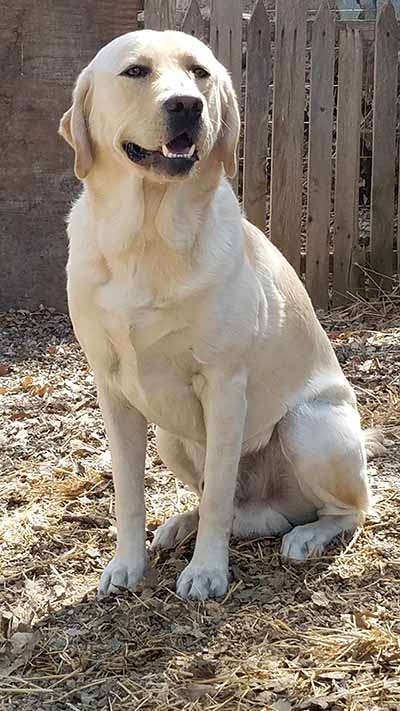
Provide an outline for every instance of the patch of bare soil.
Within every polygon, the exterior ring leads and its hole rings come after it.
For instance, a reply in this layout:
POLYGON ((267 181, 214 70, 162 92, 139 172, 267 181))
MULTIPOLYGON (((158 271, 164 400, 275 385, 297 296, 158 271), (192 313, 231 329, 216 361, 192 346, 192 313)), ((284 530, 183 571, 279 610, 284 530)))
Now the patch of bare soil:
MULTIPOLYGON (((173 552, 156 556, 140 592, 98 602, 94 596, 98 577, 114 548, 113 492, 108 451, 91 373, 72 334, 67 318, 44 310, 34 314, 23 312, 2 314, 0 326, 1 477, 0 482, 0 711, 36 710, 159 711, 169 709, 230 711, 320 709, 363 711, 399 710, 400 706, 400 499, 399 476, 400 406, 400 303, 393 298, 380 306, 359 304, 322 318, 342 365, 356 389, 364 424, 382 426, 391 443, 386 454, 369 466, 377 515, 349 541, 343 541, 324 558, 300 568, 283 564, 276 539, 231 543, 232 585, 224 600, 202 604, 182 602, 175 594, 175 579, 191 557, 193 540, 173 552)), ((157 455, 151 430, 146 475, 149 539, 156 524, 194 504, 193 498, 164 468, 157 455)))

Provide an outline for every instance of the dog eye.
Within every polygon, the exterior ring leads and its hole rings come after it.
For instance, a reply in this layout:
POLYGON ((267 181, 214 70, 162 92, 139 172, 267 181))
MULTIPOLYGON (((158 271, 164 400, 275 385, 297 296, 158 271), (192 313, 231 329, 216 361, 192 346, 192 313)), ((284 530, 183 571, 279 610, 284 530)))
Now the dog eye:
POLYGON ((133 78, 142 78, 146 76, 150 73, 150 68, 142 65, 134 65, 129 67, 121 73, 121 76, 127 76, 133 78))
POLYGON ((191 71, 192 71, 196 78, 201 79, 205 79, 209 77, 210 77, 210 73, 204 68, 200 66, 194 66, 191 71))

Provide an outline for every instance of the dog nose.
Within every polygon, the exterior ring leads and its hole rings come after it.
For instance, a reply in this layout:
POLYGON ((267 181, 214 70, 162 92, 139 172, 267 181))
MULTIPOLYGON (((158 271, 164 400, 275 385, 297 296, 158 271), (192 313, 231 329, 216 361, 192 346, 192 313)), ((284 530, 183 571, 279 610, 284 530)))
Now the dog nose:
POLYGON ((196 119, 201 116, 203 109, 203 104, 200 98, 186 95, 174 95, 164 102, 164 109, 170 114, 184 116, 196 119))

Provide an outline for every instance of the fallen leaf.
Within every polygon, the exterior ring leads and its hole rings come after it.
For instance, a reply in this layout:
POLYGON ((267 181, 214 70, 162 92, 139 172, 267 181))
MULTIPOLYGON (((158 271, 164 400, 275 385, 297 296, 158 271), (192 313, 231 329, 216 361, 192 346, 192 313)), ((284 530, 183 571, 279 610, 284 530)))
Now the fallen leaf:
POLYGON ((216 687, 206 684, 191 684, 185 687, 181 687, 180 691, 183 696, 190 701, 194 701, 216 693, 216 687))
POLYGON ((0 612, 0 633, 3 638, 7 638, 12 625, 13 613, 9 611, 4 610, 0 612))
POLYGON ((215 677, 216 671, 216 665, 215 661, 201 658, 202 657, 195 657, 192 661, 188 668, 188 672, 190 672, 194 676, 196 680, 209 679, 215 677))
POLYGON ((13 654, 18 655, 21 653, 24 648, 28 648, 29 645, 31 645, 34 634, 33 632, 15 632, 10 639, 11 649, 13 654))
POLYGON ((38 631, 33 632, 15 632, 10 638, 7 644, 7 651, 0 656, 0 676, 8 676, 14 673, 15 670, 25 665, 31 657, 39 635, 38 631))
POLYGON ((287 701, 282 699, 275 702, 271 705, 271 710, 274 711, 291 711, 292 709, 292 705, 287 701))
POLYGON ((39 385, 35 385, 33 389, 33 394, 38 395, 36 396, 42 397, 45 395, 54 391, 54 386, 49 383, 44 383, 46 384, 39 385))
POLYGON ((75 456, 82 457, 89 456, 95 453, 98 453, 96 449, 90 446, 79 440, 71 440, 70 444, 70 448, 71 454, 75 456))
POLYGON ((346 672, 336 671, 332 671, 334 672, 328 672, 319 674, 319 678, 326 679, 337 680, 341 680, 345 678, 346 678, 347 674, 346 672))
POLYGON ((100 557, 101 555, 101 554, 99 550, 89 546, 86 551, 87 555, 92 558, 95 559, 100 557))
POLYGON ((263 703, 270 704, 273 697, 273 696, 272 692, 268 691, 264 691, 257 695, 257 702, 259 703, 263 703))
POLYGON ((330 708, 332 703, 348 696, 348 692, 344 689, 338 689, 335 693, 328 695, 323 695, 316 697, 309 697, 300 705, 299 709, 307 709, 311 706, 312 707, 316 707, 324 710, 330 708))
POLYGON ((296 680, 296 675, 292 673, 284 673, 277 676, 266 681, 265 684, 266 687, 278 693, 294 687, 296 680))
POLYGON ((359 366, 359 370, 366 373, 370 371, 372 367, 373 363, 373 360, 369 359, 365 361, 364 362, 364 363, 359 366))
POLYGON ((312 594, 311 599, 314 603, 316 605, 319 607, 329 607, 330 603, 324 592, 323 592, 316 591, 312 594))
POLYGON ((60 598, 64 596, 65 594, 65 586, 64 586, 60 584, 56 584, 53 589, 55 594, 57 598, 60 598))
POLYGON ((189 636, 199 639, 205 638, 206 635, 203 634, 199 628, 191 627, 188 625, 184 625, 177 624, 173 625, 174 634, 189 636))
POLYGON ((11 421, 21 420, 26 419, 32 416, 32 413, 25 411, 14 411, 9 416, 11 421))

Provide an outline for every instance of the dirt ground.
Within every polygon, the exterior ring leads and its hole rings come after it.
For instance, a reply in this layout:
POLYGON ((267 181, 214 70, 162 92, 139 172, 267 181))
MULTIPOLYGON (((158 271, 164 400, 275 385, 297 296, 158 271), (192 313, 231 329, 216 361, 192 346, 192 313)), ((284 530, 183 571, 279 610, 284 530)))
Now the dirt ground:
MULTIPOLYGON (((139 593, 100 601, 95 596, 97 580, 114 547, 113 493, 108 450, 91 374, 70 329, 67 318, 48 311, 4 313, 0 319, 1 480, 0 493, 0 711, 36 710, 158 711, 170 709, 227 711, 320 709, 376 711, 400 709, 400 301, 394 297, 379 307, 360 303, 323 319, 339 358, 357 393, 365 425, 377 424, 384 429, 389 445, 386 453, 369 465, 377 512, 352 539, 340 542, 325 558, 299 568, 282 563, 276 539, 231 543, 232 584, 224 600, 201 603, 182 602, 175 594, 175 579, 191 557, 193 541, 155 558, 139 593)), ((150 430, 146 478, 149 541, 156 526, 172 514, 192 506, 193 498, 164 468, 155 451, 154 438, 150 430)))

